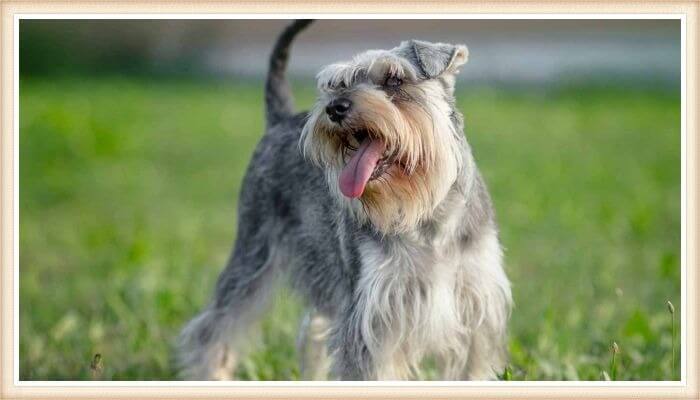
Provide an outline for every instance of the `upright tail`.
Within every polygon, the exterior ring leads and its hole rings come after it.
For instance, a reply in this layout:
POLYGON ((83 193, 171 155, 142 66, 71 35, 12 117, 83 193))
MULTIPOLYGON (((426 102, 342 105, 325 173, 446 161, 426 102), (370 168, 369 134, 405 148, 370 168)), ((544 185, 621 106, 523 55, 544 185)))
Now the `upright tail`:
POLYGON ((292 42, 296 35, 310 24, 313 20, 296 20, 288 26, 287 26, 278 38, 270 56, 268 73, 265 87, 266 121, 268 126, 273 125, 286 117, 291 116, 294 112, 294 102, 290 87, 285 75, 286 68, 289 56, 289 50, 292 42))

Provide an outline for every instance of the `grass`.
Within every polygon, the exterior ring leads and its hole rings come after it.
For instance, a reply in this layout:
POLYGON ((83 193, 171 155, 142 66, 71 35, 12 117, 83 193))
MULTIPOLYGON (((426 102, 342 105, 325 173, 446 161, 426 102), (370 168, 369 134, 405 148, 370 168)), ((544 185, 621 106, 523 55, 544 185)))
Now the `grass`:
MULTIPOLYGON (((174 380, 171 345, 180 327, 206 302, 235 237, 236 200, 244 170, 262 130, 261 96, 258 84, 132 80, 112 78, 96 80, 22 80, 20 90, 20 374, 22 380, 106 379, 123 380, 174 380)), ((680 348, 674 332, 679 332, 680 321, 669 317, 666 300, 680 306, 680 97, 677 92, 587 87, 528 90, 472 88, 462 85, 457 97, 467 120, 467 135, 495 200, 516 306, 510 322, 510 365, 503 377, 509 380, 598 380, 606 376, 621 380, 679 380, 680 348), (613 341, 620 352, 610 354, 613 341)), ((285 291, 262 325, 257 346, 241 364, 237 376, 242 379, 298 379, 294 342, 301 306, 285 291)), ((314 91, 304 87, 297 91, 300 105, 310 106, 314 91)))

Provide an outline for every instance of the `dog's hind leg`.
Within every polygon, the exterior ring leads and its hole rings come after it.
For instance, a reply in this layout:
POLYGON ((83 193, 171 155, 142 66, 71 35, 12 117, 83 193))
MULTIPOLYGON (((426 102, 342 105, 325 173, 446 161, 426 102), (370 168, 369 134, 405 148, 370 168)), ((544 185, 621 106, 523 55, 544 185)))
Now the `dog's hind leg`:
POLYGON ((326 380, 330 369, 331 360, 328 354, 327 339, 330 327, 328 319, 313 308, 307 312, 302 321, 299 331, 297 346, 300 362, 301 379, 306 380, 326 380))
POLYGON ((189 380, 226 380, 231 379, 237 362, 241 356, 241 345, 249 330, 269 303, 270 295, 275 284, 276 263, 267 241, 253 235, 249 236, 240 231, 234 252, 227 266, 219 277, 214 298, 206 308, 186 325, 179 338, 178 359, 182 377, 189 380))

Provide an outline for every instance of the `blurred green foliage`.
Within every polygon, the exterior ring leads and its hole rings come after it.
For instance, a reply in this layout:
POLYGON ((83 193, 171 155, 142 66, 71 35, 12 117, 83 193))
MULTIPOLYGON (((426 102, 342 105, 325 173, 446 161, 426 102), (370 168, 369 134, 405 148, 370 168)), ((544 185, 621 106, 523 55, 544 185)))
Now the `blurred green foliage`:
POLYGON ((19 24, 19 45, 20 73, 22 77, 55 76, 112 76, 116 74, 132 76, 194 76, 203 74, 201 61, 205 47, 199 43, 200 37, 196 34, 178 41, 177 45, 185 45, 162 61, 153 55, 161 50, 156 41, 167 21, 152 21, 145 23, 141 20, 70 20, 22 19, 19 24))
MULTIPOLYGON (((99 378, 119 380, 174 380, 171 343, 181 327, 206 302, 235 237, 236 200, 244 170, 263 129, 260 84, 97 79, 23 80, 20 89, 20 379, 25 380, 90 379, 94 354, 101 353, 99 378)), ((619 380, 678 380, 680 359, 672 372, 672 333, 668 299, 680 314, 680 99, 679 92, 605 88, 572 87, 517 91, 466 87, 458 91, 459 106, 465 111, 468 138, 495 200, 516 306, 511 319, 510 339, 511 365, 502 376, 509 380, 597 380, 611 377, 611 342, 619 344, 614 373, 619 380)), ((301 305, 285 290, 262 326, 257 346, 242 362, 237 376, 242 379, 298 379, 294 342, 301 305)), ((314 94, 310 86, 296 91, 302 106, 309 107, 314 94)), ((676 332, 680 332, 680 318, 675 317, 676 332)), ((423 376, 433 376, 429 364, 423 376)))

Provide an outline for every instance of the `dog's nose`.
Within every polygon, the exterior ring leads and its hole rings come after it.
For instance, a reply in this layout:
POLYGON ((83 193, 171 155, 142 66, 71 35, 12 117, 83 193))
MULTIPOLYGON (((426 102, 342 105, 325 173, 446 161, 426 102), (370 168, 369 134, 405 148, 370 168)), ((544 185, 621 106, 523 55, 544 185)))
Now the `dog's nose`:
POLYGON ((335 122, 341 122, 348 113, 351 107, 352 103, 349 99, 345 98, 337 98, 327 105, 326 112, 331 120, 335 122))

